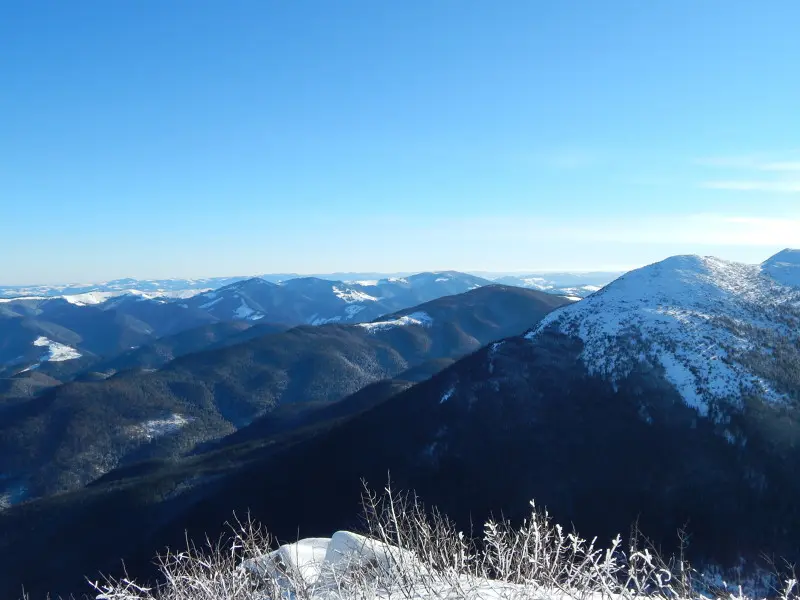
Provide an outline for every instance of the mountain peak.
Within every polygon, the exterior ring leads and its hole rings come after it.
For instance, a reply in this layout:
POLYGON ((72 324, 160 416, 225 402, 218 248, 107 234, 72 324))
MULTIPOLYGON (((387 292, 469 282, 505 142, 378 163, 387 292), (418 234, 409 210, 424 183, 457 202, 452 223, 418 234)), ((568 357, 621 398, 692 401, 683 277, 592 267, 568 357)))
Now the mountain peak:
POLYGON ((776 254, 765 261, 761 266, 761 270, 773 279, 784 285, 796 287, 800 287, 800 250, 787 248, 776 254))
POLYGON ((605 376, 613 381, 622 380, 643 363, 662 371, 687 403, 704 416, 714 413, 720 403, 740 405, 745 394, 754 394, 773 402, 783 401, 784 395, 781 384, 770 378, 765 369, 758 367, 773 350, 771 346, 783 335, 800 341, 800 291, 782 285, 763 274, 760 267, 721 260, 713 257, 675 256, 626 274, 585 300, 552 313, 526 336, 534 341, 546 330, 553 329, 582 341, 584 345, 581 357, 590 372, 605 376))
POLYGON ((762 263, 763 264, 787 263, 791 264, 800 265, 800 249, 785 248, 762 263))

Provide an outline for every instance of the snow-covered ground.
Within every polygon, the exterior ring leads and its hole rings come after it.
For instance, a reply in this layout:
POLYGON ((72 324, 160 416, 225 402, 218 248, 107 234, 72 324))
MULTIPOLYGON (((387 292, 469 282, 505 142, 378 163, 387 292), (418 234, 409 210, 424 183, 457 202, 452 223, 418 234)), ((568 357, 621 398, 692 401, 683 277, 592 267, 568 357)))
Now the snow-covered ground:
POLYGON ((145 291, 130 289, 111 291, 93 291, 73 294, 44 296, 26 295, 4 298, 0 298, 0 303, 13 303, 30 301, 63 300, 76 306, 94 306, 102 304, 112 299, 128 296, 135 296, 142 300, 175 299, 184 299, 208 292, 208 288, 204 289, 171 291, 167 290, 145 291))
MULTIPOLYGON (((684 592, 686 598, 721 598, 747 600, 749 593, 759 592, 779 583, 770 574, 758 573, 742 582, 742 589, 730 585, 714 571, 697 574, 696 589, 688 593, 664 566, 659 567, 657 558, 648 551, 641 554, 640 572, 634 574, 628 589, 623 589, 613 575, 620 566, 612 553, 599 551, 590 565, 589 559, 582 567, 589 573, 564 586, 546 582, 545 566, 540 581, 517 577, 510 571, 502 578, 489 578, 478 569, 433 568, 429 561, 438 549, 432 539, 429 556, 348 531, 338 531, 330 538, 308 538, 280 546, 276 551, 243 561, 239 569, 266 583, 266 589, 274 587, 274 594, 263 595, 294 600, 298 598, 313 600, 344 600, 370 598, 376 600, 398 598, 405 600, 598 600, 664 599, 676 597, 676 592, 684 592), (648 591, 636 592, 637 584, 648 591)), ((509 564, 498 561, 487 570, 503 571, 510 569, 515 549, 503 547, 496 549, 509 564)), ((526 559, 531 563, 554 558, 546 555, 552 549, 543 545, 538 556, 530 552, 526 559)), ((789 580, 786 585, 788 599, 796 584, 789 580)), ((569 560, 565 555, 558 566, 564 566, 569 560)), ((448 556, 446 560, 457 562, 457 556, 448 556)), ((533 569, 526 564, 520 570, 533 569)))
POLYGON ((247 303, 245 299, 240 297, 241 302, 239 307, 234 311, 234 315, 236 319, 255 320, 259 320, 264 317, 263 313, 257 311, 250 307, 247 303))
POLYGON ((23 373, 37 369, 45 362, 61 362, 81 358, 82 354, 75 349, 67 345, 53 341, 44 336, 40 336, 32 342, 33 346, 44 348, 44 352, 39 358, 37 362, 18 372, 23 373))
POLYGON ((373 302, 378 301, 378 298, 369 295, 359 290, 347 289, 343 289, 333 285, 332 290, 334 295, 348 303, 363 302, 373 302))
POLYGON ((153 439, 174 433, 191 422, 192 419, 179 414, 173 414, 165 418, 148 420, 130 428, 131 437, 142 438, 149 441, 153 439))
POLYGON ((800 334, 800 289, 784 286, 762 272, 761 266, 730 262, 711 257, 677 256, 628 273, 584 300, 551 313, 526 337, 535 339, 551 326, 584 342, 582 358, 589 370, 616 381, 628 375, 637 363, 646 362, 663 367, 668 380, 677 388, 686 403, 706 416, 716 401, 740 403, 743 391, 755 392, 772 402, 782 401, 783 396, 772 384, 751 372, 738 359, 745 353, 770 351, 754 341, 753 332, 762 331, 797 340, 800 334))
POLYGON ((55 342, 44 336, 39 336, 33 343, 34 346, 46 348, 46 352, 40 360, 43 362, 58 362, 76 359, 82 356, 80 352, 67 345, 55 342))
POLYGON ((433 318, 423 311, 420 311, 389 320, 367 323, 362 323, 358 326, 365 328, 371 333, 382 330, 405 326, 414 325, 429 327, 433 324, 433 318))

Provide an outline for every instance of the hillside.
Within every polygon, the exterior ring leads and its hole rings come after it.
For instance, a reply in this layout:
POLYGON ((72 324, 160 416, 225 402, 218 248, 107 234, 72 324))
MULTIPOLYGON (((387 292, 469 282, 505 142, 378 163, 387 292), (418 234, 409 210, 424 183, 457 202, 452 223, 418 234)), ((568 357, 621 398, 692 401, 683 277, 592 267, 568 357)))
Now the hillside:
POLYGON ((80 381, 54 388, 40 397, 7 408, 0 426, 0 468, 6 475, 5 488, 24 491, 21 497, 32 497, 78 487, 118 466, 138 460, 178 456, 200 444, 228 435, 282 404, 332 402, 354 393, 366 385, 420 367, 433 360, 460 357, 493 340, 521 331, 567 300, 536 291, 492 286, 451 298, 438 300, 374 324, 306 326, 268 335, 231 346, 183 356, 155 372, 127 371, 103 381, 80 381), (405 317, 420 313, 427 315, 423 321, 405 317))

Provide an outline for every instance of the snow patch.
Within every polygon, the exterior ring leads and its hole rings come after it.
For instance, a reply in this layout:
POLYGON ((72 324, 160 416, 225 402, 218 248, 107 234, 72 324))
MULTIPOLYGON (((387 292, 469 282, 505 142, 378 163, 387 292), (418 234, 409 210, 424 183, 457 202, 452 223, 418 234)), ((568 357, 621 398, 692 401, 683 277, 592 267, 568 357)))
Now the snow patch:
POLYGON ((390 320, 367 323, 362 323, 357 325, 365 328, 371 333, 378 331, 390 329, 403 326, 416 325, 426 327, 430 327, 433 323, 433 318, 425 312, 419 311, 390 320))
POLYGON ((43 362, 59 362, 81 358, 82 354, 72 347, 53 341, 46 337, 40 335, 33 343, 34 346, 47 348, 47 353, 39 360, 43 362))
POLYGON ((348 303, 371 301, 373 302, 378 300, 378 298, 369 295, 361 291, 349 289, 342 289, 334 285, 332 289, 334 295, 348 303))
POLYGON ((249 320, 257 320, 262 319, 264 315, 255 310, 249 306, 244 298, 240 298, 240 306, 234 310, 234 317, 238 319, 249 320))
POLYGON ((132 436, 144 439, 148 441, 170 434, 175 433, 195 419, 175 413, 166 418, 149 420, 134 426, 129 430, 132 436))
POLYGON ((87 292, 89 293, 62 296, 61 298, 71 304, 78 306, 97 305, 102 303, 115 296, 120 295, 113 292, 87 292))
POLYGON ((355 316, 366 308, 366 307, 362 305, 352 304, 345 307, 346 319, 352 320, 355 316))
POLYGON ((326 324, 338 323, 342 320, 342 316, 338 316, 327 318, 317 317, 316 313, 308 320, 309 324, 314 326, 318 326, 326 324))
POLYGON ((443 404, 449 400, 453 395, 455 391, 455 387, 451 387, 443 394, 439 401, 439 404, 443 404))
MULTIPOLYGON (((338 531, 330 538, 310 538, 282 546, 277 550, 261 556, 243 561, 241 568, 257 576, 276 583, 279 588, 274 597, 290 599, 302 597, 311 600, 338 600, 346 598, 404 598, 410 600, 431 600, 453 598, 472 600, 501 600, 511 598, 537 597, 564 600, 567 594, 537 589, 534 595, 529 585, 515 584, 466 574, 456 575, 454 579, 443 577, 430 568, 416 552, 347 531, 338 531)), ((587 595, 590 600, 597 600, 598 593, 587 595)))
POLYGON ((359 281, 345 282, 366 287, 373 287, 378 285, 380 281, 376 280, 361 280, 359 281))

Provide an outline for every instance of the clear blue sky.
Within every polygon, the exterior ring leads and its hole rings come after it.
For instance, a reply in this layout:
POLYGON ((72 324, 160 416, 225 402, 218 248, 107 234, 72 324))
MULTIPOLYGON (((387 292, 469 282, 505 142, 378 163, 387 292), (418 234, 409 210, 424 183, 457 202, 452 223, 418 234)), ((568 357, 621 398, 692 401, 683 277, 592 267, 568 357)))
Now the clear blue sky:
POLYGON ((701 253, 754 262, 785 246, 800 246, 800 2, 736 0, 451 0, 403 1, 8 0, 0 8, 0 283, 15 283, 251 273, 348 271, 601 269, 636 266, 677 253, 701 253))

